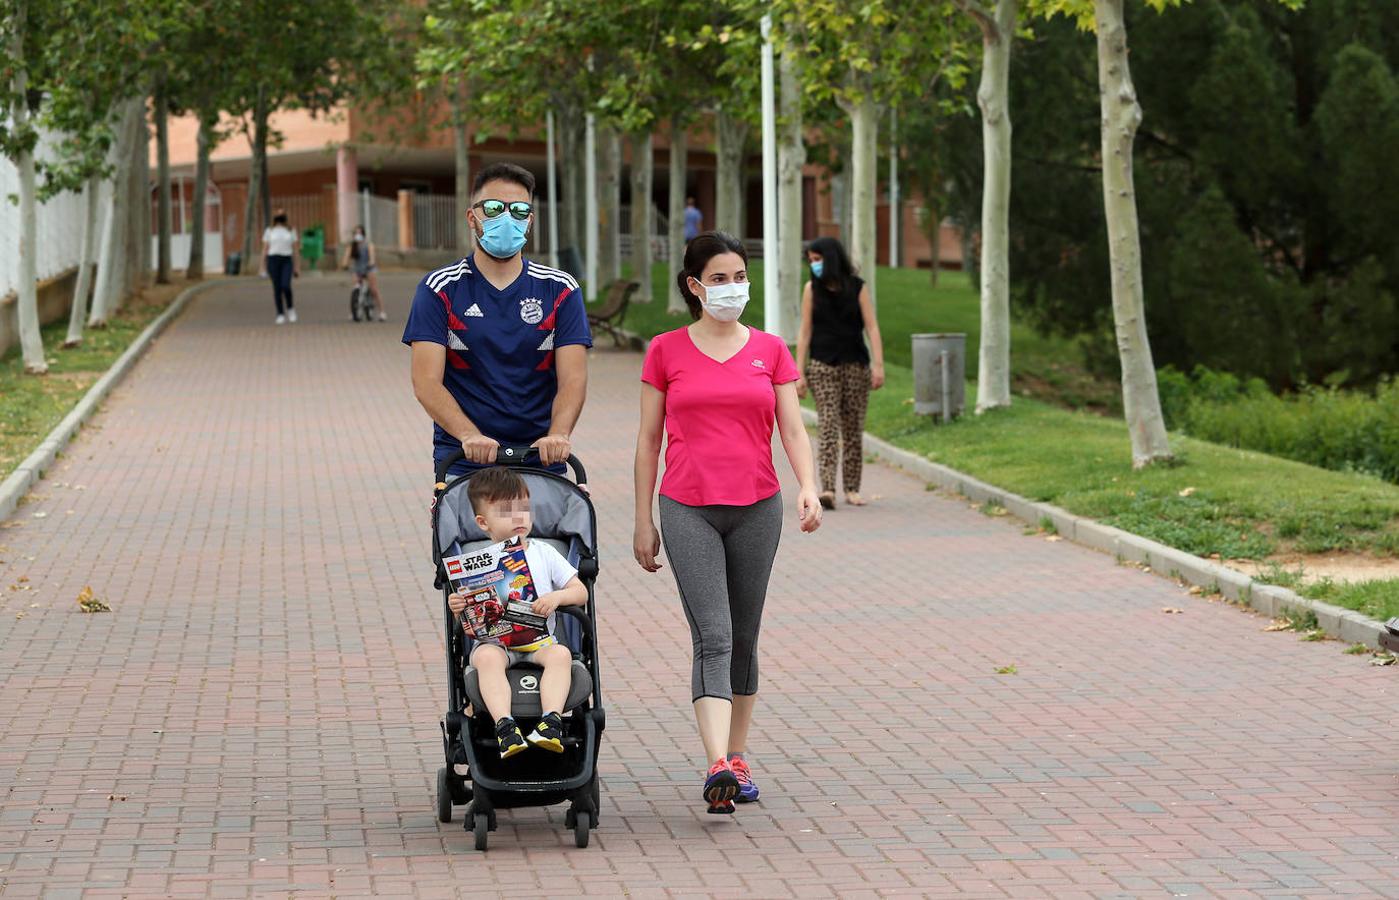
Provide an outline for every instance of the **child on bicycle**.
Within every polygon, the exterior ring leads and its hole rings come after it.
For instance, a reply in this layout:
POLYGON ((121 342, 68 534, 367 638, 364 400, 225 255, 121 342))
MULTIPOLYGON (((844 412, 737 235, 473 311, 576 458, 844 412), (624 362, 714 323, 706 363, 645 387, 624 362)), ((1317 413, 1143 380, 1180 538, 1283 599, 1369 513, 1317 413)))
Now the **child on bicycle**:
MULTIPOLYGON (((547 637, 528 645, 507 647, 489 639, 476 642, 468 662, 478 670, 480 693, 496 725, 500 755, 503 760, 527 749, 530 744, 557 753, 563 752, 561 711, 571 684, 572 654, 568 648, 553 637, 556 621, 555 610, 560 606, 585 605, 589 596, 575 569, 550 544, 528 541, 532 522, 528 487, 519 474, 507 467, 497 466, 478 470, 467 485, 468 497, 478 526, 494 543, 519 537, 538 596, 531 609, 537 615, 547 616, 547 637), (543 717, 526 739, 511 715, 512 690, 505 675, 508 667, 527 661, 543 667, 539 688, 543 717)), ((456 591, 448 596, 449 609, 459 617, 467 604, 466 595, 456 591)))
POLYGON ((373 299, 374 306, 379 310, 378 320, 384 323, 387 319, 377 281, 377 255, 375 246, 367 238, 364 226, 357 225, 342 262, 342 268, 352 268, 357 286, 362 290, 368 290, 373 299))

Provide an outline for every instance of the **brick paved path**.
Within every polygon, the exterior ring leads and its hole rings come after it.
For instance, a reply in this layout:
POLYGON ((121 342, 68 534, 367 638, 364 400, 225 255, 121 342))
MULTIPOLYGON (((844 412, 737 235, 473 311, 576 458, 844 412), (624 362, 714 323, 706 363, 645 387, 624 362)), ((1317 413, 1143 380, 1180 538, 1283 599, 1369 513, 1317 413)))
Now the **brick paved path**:
POLYGON ((801 536, 789 520, 774 579, 764 639, 764 686, 752 754, 765 799, 728 820, 705 815, 697 798, 701 760, 687 700, 689 639, 667 572, 647 577, 630 560, 630 470, 638 357, 595 352, 591 395, 578 438, 602 513, 601 623, 605 660, 604 818, 590 850, 573 849, 561 808, 503 813, 486 856, 474 852, 459 824, 438 825, 432 803, 444 690, 438 611, 426 559, 429 429, 408 388, 408 352, 397 343, 412 278, 386 276, 392 325, 350 325, 340 278, 299 280, 301 324, 274 329, 265 281, 206 293, 164 337, 0 537, 0 617, 0 894, 225 895, 605 895, 854 896, 962 893, 970 896, 1399 895, 1399 671, 1369 667, 1334 643, 1307 643, 1090 551, 1033 537, 879 466, 867 470, 872 508, 836 511, 816 536, 801 536), (73 599, 86 583, 114 608, 109 615, 80 615, 73 599), (875 634, 838 636, 876 603, 875 634), (629 623, 658 635, 646 648, 622 643, 629 623))

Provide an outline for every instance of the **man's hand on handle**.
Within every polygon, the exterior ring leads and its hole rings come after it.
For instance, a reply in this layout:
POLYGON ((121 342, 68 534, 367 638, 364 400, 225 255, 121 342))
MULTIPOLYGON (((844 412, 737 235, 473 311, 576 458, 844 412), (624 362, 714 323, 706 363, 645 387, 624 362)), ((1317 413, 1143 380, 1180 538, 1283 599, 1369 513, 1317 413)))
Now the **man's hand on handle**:
POLYGON ((546 467, 566 462, 571 453, 571 440, 569 435, 552 433, 534 442, 531 446, 538 450, 541 465, 546 467))
POLYGON ((479 465, 495 465, 499 444, 496 440, 481 434, 475 434, 462 440, 463 449, 467 458, 471 463, 479 465))

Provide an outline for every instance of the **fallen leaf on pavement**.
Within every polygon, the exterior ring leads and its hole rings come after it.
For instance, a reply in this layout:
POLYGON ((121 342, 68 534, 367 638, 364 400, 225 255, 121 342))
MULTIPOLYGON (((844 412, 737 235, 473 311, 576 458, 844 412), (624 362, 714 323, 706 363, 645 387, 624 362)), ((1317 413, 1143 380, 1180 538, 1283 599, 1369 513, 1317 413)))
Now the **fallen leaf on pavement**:
POLYGON ((82 612, 86 613, 109 612, 110 607, 95 597, 91 586, 85 586, 77 597, 77 602, 82 612))
POLYGON ((1046 538, 1046 541, 1051 542, 1057 542, 1063 540, 1062 536, 1056 534, 1052 535, 1048 535, 1046 538))
POLYGON ((1180 608, 1170 607, 1163 607, 1161 610, 1162 613, 1169 614, 1183 614, 1184 610, 1180 608))
POLYGON ((1266 632, 1274 632, 1291 630, 1293 626, 1289 620, 1283 619, 1273 619, 1263 630, 1266 632))

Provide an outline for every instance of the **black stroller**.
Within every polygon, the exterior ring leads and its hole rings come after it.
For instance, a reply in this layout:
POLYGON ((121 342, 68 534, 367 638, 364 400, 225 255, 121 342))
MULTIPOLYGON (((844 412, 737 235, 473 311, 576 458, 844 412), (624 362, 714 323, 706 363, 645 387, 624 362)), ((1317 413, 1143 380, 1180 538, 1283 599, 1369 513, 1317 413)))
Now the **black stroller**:
MULTIPOLYGON (((466 476, 447 484, 446 471, 464 456, 460 451, 437 465, 433 510, 433 558, 437 585, 441 590, 446 633, 449 705, 441 724, 446 765, 437 772, 437 814, 440 822, 451 822, 454 805, 468 804, 465 827, 474 833, 476 850, 486 850, 489 832, 496 830, 496 809, 570 803, 564 819, 579 848, 588 846, 590 830, 598 823, 600 796, 596 765, 605 716, 602 706, 596 643, 594 585, 598 573, 595 511, 587 494, 577 486, 587 482, 582 464, 573 456, 568 461, 576 482, 525 463, 536 452, 528 448, 501 448, 497 462, 517 468, 530 489, 533 524, 530 539, 550 542, 577 570, 588 591, 587 607, 562 607, 557 610, 556 637, 573 651, 572 680, 564 712, 564 753, 527 752, 501 761, 494 726, 478 691, 476 670, 466 666, 473 643, 446 605, 450 587, 441 559, 456 541, 464 553, 490 544, 477 526, 465 491, 466 476), (457 774, 462 764, 470 775, 457 774), (465 714, 468 703, 474 715, 465 714)), ((538 685, 541 668, 526 664, 506 670, 513 691, 512 713, 526 733, 542 715, 538 685)))

